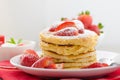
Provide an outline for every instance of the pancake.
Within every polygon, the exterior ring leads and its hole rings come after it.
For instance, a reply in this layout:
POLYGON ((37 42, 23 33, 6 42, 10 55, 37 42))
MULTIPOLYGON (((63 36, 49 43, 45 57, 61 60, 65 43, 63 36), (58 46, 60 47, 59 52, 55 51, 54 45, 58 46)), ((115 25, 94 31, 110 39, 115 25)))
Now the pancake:
POLYGON ((66 59, 59 59, 53 58, 53 61, 56 63, 65 63, 68 62, 66 63, 77 62, 84 62, 82 63, 86 62, 85 63, 90 61, 97 60, 96 57, 97 56, 92 56, 85 58, 73 59, 68 59, 70 60, 66 59))
POLYGON ((59 45, 78 45, 86 47, 96 46, 97 42, 98 36, 95 32, 87 30, 85 30, 84 34, 80 34, 76 36, 56 36, 52 34, 55 32, 50 33, 52 32, 46 32, 48 31, 44 32, 41 32, 40 35, 40 40, 45 42, 54 44, 59 45))
POLYGON ((86 47, 78 45, 64 45, 64 46, 53 44, 48 43, 41 41, 40 43, 41 49, 48 51, 54 52, 62 55, 78 55, 82 53, 90 52, 95 50, 94 47, 94 45, 89 46, 91 47, 86 47))
POLYGON ((95 50, 94 52, 81 53, 83 54, 77 55, 68 55, 70 56, 66 55, 63 55, 57 54, 53 52, 43 50, 44 55, 43 53, 42 56, 45 56, 53 58, 53 60, 56 64, 63 63, 63 68, 66 69, 75 69, 80 68, 78 69, 83 68, 84 68, 96 62, 97 62, 95 50))
POLYGON ((84 53, 77 55, 67 55, 69 56, 65 55, 62 55, 52 52, 44 50, 42 50, 43 52, 43 54, 41 55, 51 57, 57 59, 69 60, 70 59, 81 59, 85 58, 85 59, 91 56, 96 56, 96 52, 95 51, 91 52, 84 53))
POLYGON ((81 69, 79 68, 84 68, 96 62, 96 60, 94 60, 92 61, 88 62, 84 63, 86 62, 82 63, 63 63, 63 69, 70 69, 71 68, 72 69, 77 68, 81 69))

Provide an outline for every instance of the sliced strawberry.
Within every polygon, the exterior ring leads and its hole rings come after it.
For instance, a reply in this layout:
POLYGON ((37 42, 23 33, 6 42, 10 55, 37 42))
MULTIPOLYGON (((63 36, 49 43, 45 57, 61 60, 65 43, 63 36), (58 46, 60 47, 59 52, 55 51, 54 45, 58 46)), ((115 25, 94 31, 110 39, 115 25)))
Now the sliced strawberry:
POLYGON ((29 66, 29 67, 35 62, 39 59, 39 57, 35 51, 33 50, 27 49, 29 50, 25 50, 25 52, 21 55, 20 60, 20 64, 24 66, 29 66))
POLYGON ((89 11, 84 12, 86 13, 82 12, 83 13, 79 15, 77 19, 81 21, 82 22, 83 22, 85 29, 87 29, 89 25, 90 26, 92 23, 92 17, 90 15, 89 11))
POLYGON ((87 67, 90 68, 94 68, 105 67, 109 66, 109 65, 105 63, 101 63, 98 62, 94 63, 87 67))
POLYGON ((51 64, 46 68, 53 69, 63 69, 63 63, 59 64, 53 64, 55 63, 51 64))
POLYGON ((5 39, 4 35, 0 35, 0 45, 2 45, 5 41, 5 39))
POLYGON ((46 68, 51 69, 57 69, 56 64, 52 63, 54 64, 51 64, 46 68))
POLYGON ((84 31, 83 29, 79 29, 78 31, 81 35, 82 33, 83 35, 84 31))
POLYGON ((69 27, 76 27, 75 23, 71 21, 66 21, 62 23, 56 27, 55 31, 58 31, 64 28, 69 27))
POLYGON ((54 32, 56 28, 57 27, 52 27, 49 29, 50 32, 54 32))
POLYGON ((46 68, 51 69, 63 69, 63 63, 59 64, 58 64, 52 63, 54 64, 51 64, 46 68))
POLYGON ((37 57, 39 57, 37 53, 34 51, 36 50, 28 49, 24 51, 24 54, 31 54, 37 57))
POLYGON ((41 58, 32 65, 31 67, 40 68, 47 68, 52 64, 54 64, 53 60, 51 59, 53 58, 47 57, 43 57, 41 58))
POLYGON ((77 29, 75 28, 66 28, 64 29, 59 31, 54 34, 54 35, 59 36, 75 36, 79 34, 77 29))
POLYGON ((99 35, 100 35, 100 30, 97 25, 91 25, 87 28, 92 31, 93 31, 99 35))

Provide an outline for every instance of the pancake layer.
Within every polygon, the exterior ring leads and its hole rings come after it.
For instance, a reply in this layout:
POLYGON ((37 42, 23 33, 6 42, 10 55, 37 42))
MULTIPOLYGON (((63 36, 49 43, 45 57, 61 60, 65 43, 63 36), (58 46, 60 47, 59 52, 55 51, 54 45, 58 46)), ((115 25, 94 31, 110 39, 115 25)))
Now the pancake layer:
POLYGON ((54 52, 58 54, 65 55, 78 55, 82 53, 85 53, 90 52, 95 50, 94 47, 94 45, 89 46, 91 47, 86 47, 78 45, 63 45, 65 46, 61 45, 63 46, 59 45, 48 43, 42 41, 41 40, 40 45, 43 50, 54 52))

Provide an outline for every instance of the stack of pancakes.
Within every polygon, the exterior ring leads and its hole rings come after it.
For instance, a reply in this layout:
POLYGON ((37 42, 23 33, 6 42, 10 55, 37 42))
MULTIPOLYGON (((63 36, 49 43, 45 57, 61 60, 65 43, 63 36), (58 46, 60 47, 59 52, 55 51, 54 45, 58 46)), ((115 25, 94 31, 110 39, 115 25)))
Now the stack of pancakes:
POLYGON ((88 66, 96 62, 97 60, 96 58, 95 47, 97 43, 98 35, 95 33, 91 31, 87 30, 86 30, 84 34, 80 34, 77 36, 56 36, 49 32, 42 32, 40 35, 40 46, 42 50, 42 55, 45 56, 52 57, 55 63, 63 63, 64 65, 63 64, 64 69, 77 68, 83 68, 88 66), (89 33, 91 34, 88 34, 89 33))

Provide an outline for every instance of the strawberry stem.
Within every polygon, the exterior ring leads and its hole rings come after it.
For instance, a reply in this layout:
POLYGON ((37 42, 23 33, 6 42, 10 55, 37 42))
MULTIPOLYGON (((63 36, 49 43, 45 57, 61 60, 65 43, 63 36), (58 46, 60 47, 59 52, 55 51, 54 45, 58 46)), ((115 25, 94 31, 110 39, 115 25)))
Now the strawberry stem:
POLYGON ((9 40, 8 43, 16 44, 15 40, 13 39, 15 38, 10 38, 10 42, 9 40))
POLYGON ((62 21, 66 19, 67 18, 62 17, 61 20, 62 21))
POLYGON ((103 29, 104 25, 103 27, 102 23, 98 23, 98 25, 99 29, 103 29))
POLYGON ((84 15, 90 15, 90 11, 86 10, 85 13, 83 10, 79 15, 79 16, 82 15, 86 14, 84 15))
POLYGON ((86 11, 85 12, 86 15, 90 15, 90 13, 88 10, 86 11))
POLYGON ((84 14, 83 10, 79 15, 80 17, 80 15, 84 15, 84 14))
POLYGON ((100 33, 105 33, 102 31, 100 31, 100 33))

